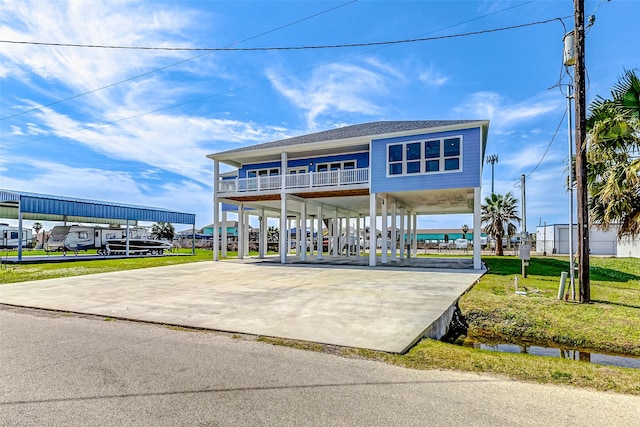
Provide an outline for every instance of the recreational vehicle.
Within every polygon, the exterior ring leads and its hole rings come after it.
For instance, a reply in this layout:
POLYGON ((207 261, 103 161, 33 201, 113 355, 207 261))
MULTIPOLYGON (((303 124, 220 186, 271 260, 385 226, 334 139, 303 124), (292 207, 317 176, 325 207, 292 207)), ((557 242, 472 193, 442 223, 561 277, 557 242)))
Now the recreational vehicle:
MULTIPOLYGON (((19 228, 8 224, 0 224, 0 248, 17 248, 19 245, 19 228)), ((31 245, 32 237, 32 230, 30 229, 23 228, 22 233, 22 247, 26 247, 31 245)))

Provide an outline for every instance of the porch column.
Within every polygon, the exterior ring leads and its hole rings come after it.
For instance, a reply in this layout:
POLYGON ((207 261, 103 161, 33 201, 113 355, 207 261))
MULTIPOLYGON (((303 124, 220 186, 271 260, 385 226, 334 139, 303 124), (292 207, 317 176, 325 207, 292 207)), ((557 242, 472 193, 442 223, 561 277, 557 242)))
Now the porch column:
POLYGON ((412 258, 412 245, 413 239, 412 235, 413 231, 413 217, 409 211, 406 212, 407 216, 407 235, 408 241, 407 256, 408 258, 412 258))
POLYGON ((279 250, 281 263, 286 265, 287 259, 288 246, 287 239, 287 205, 286 182, 286 176, 288 163, 287 158, 287 152, 281 152, 281 187, 280 192, 281 200, 280 219, 279 242, 279 250))
POLYGON ((400 223, 400 260, 403 260, 405 256, 405 248, 406 244, 405 231, 405 210, 401 208, 400 223))
POLYGON ((481 187, 475 187, 474 190, 474 203, 473 226, 473 261, 474 269, 478 270, 482 268, 481 259, 481 187))
POLYGON ((266 232, 267 228, 266 226, 267 222, 267 218, 265 216, 265 209, 261 207, 260 211, 259 224, 258 242, 259 254, 259 258, 262 259, 266 256, 266 232))
POLYGON ((322 206, 318 204, 317 211, 317 242, 318 248, 317 255, 317 259, 320 260, 322 259, 323 251, 323 242, 322 227, 323 223, 322 214, 322 206))
POLYGON ((362 249, 360 244, 361 220, 361 216, 359 213, 356 218, 356 236, 355 240, 356 246, 356 256, 359 257, 362 255, 361 250, 362 249))
POLYGON ((369 246, 369 266, 376 266, 376 193, 370 193, 370 200, 369 207, 370 211, 369 213, 370 223, 369 246))
POLYGON ((418 256, 418 214, 414 213, 413 216, 413 256, 417 258, 418 256))
POLYGON ((306 261, 307 249, 307 217, 306 206, 307 202, 303 201, 301 205, 301 219, 300 223, 302 227, 298 230, 299 242, 301 238, 301 252, 300 257, 302 261, 306 261))
POLYGON ((346 254, 348 258, 349 256, 350 258, 350 251, 351 247, 350 236, 351 232, 350 221, 350 217, 348 213, 346 217, 345 231, 347 250, 346 254))
POLYGON ((222 211, 222 219, 220 225, 216 224, 214 226, 217 230, 221 226, 221 236, 222 234, 221 243, 221 249, 222 257, 225 258, 227 257, 227 244, 228 240, 227 225, 227 219, 228 215, 227 211, 222 211))
POLYGON ((333 243, 332 254, 334 257, 338 256, 339 237, 338 228, 338 215, 337 208, 334 212, 332 226, 332 241, 333 243))
POLYGON ((397 222, 396 223, 397 217, 397 204, 395 200, 391 203, 391 261, 397 261, 397 230, 396 226, 397 222))
POLYGON ((387 234, 388 214, 388 210, 387 206, 388 202, 386 196, 381 198, 382 206, 382 210, 381 214, 382 218, 381 223, 382 232, 381 241, 381 263, 386 264, 388 261, 388 241, 387 234))
POLYGON ((248 256, 249 254, 249 221, 250 215, 247 213, 245 213, 244 222, 244 239, 245 239, 243 244, 244 256, 248 256))
POLYGON ((245 218, 244 211, 244 204, 240 203, 238 207, 238 212, 237 217, 238 223, 237 232, 238 234, 237 239, 237 243, 238 259, 244 259, 244 241, 245 241, 244 237, 245 231, 244 222, 245 218))
POLYGON ((218 228, 219 218, 218 214, 219 210, 218 190, 219 178, 219 162, 216 160, 214 160, 213 167, 213 261, 219 261, 219 232, 218 228))
MULTIPOLYGON (((310 238, 309 251, 309 255, 311 258, 314 254, 314 222, 315 218, 312 214, 309 219, 309 232, 310 238)), ((306 208, 306 201, 305 203, 305 210, 306 208)))

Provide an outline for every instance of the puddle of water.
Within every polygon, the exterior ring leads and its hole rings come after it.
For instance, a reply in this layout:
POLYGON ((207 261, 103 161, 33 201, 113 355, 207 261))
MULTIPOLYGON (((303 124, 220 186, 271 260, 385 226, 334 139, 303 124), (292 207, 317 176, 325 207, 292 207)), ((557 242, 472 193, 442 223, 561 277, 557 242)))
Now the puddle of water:
POLYGON ((558 357, 566 359, 587 362, 604 365, 634 368, 640 368, 640 357, 619 356, 588 352, 579 350, 570 350, 558 348, 552 348, 536 346, 528 346, 512 344, 487 344, 469 340, 465 340, 463 345, 473 347, 478 349, 514 353, 525 353, 533 355, 558 357))

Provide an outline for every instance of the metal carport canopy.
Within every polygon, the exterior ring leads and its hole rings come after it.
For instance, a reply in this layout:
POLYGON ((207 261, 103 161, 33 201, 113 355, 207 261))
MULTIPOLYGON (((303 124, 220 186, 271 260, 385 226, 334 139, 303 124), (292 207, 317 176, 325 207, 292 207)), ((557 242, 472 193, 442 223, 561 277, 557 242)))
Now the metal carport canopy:
MULTIPOLYGON (((165 222, 169 223, 190 224, 195 228, 195 214, 179 212, 165 209, 108 202, 73 198, 59 196, 0 189, 0 218, 18 219, 21 230, 23 219, 35 220, 62 221, 107 224, 126 224, 131 221, 165 222)), ((21 256, 22 244, 19 244, 19 259, 21 256)))

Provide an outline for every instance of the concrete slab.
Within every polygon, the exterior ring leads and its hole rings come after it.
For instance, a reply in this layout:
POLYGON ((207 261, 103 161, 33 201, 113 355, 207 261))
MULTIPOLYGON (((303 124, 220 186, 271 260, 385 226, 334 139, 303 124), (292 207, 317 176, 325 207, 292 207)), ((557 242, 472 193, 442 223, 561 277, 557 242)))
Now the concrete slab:
POLYGON ((0 285, 0 303, 90 314, 293 339, 401 353, 407 350, 449 311, 452 305, 485 271, 405 268, 384 267, 380 269, 352 266, 290 264, 284 265, 247 260, 194 263, 154 268, 0 285))

